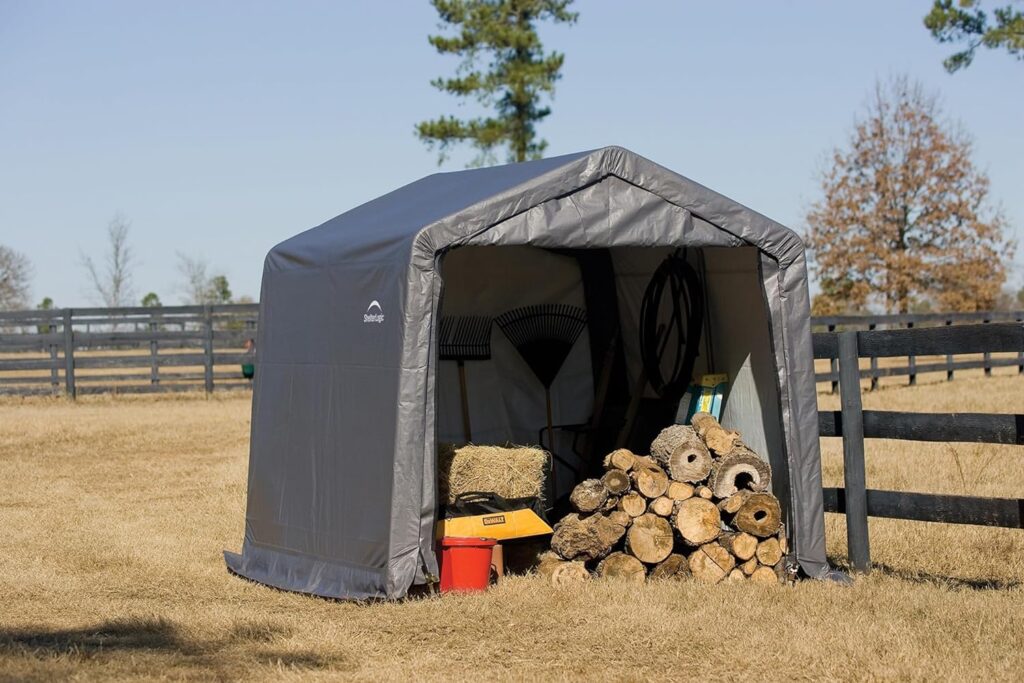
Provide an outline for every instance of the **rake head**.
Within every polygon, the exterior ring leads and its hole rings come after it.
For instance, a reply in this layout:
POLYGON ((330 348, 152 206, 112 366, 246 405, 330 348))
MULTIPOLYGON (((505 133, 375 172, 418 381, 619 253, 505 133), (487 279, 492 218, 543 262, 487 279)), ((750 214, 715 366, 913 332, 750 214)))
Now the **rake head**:
POLYGON ((586 324, 586 312, 578 307, 562 304, 542 304, 522 307, 505 312, 494 320, 537 377, 546 388, 550 387, 586 324))
POLYGON ((454 360, 458 361, 475 360, 489 360, 491 356, 490 340, 492 321, 488 316, 446 316, 441 319, 439 339, 439 352, 441 360, 454 360))

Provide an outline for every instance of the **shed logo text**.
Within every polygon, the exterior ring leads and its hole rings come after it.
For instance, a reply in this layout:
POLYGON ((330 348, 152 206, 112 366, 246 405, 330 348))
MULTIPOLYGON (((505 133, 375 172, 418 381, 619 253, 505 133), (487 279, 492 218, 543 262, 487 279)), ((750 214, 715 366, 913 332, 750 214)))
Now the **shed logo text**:
POLYGON ((384 319, 384 315, 381 307, 378 301, 373 300, 369 305, 363 317, 363 323, 383 323, 384 319))

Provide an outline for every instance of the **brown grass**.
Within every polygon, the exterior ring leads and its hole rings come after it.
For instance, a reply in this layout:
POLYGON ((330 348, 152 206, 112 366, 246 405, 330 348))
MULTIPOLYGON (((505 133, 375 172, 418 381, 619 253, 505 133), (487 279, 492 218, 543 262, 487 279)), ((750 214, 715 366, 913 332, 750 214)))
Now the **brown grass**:
MULTIPOLYGON (((524 680, 576 679, 783 678, 875 679, 879 678, 1016 679, 1024 662, 1024 532, 879 520, 872 520, 872 552, 881 569, 849 589, 809 581, 788 589, 670 583, 636 586, 603 582, 555 590, 534 577, 513 578, 483 595, 356 605, 273 591, 226 574, 220 552, 239 547, 243 529, 249 401, 243 394, 207 400, 166 398, 90 398, 74 404, 52 399, 0 400, 0 680, 176 679, 393 680, 405 679, 524 680)), ((1021 496, 1021 448, 956 446, 957 458, 941 445, 879 442, 868 448, 868 476, 871 486, 1021 496)), ((1024 379, 1003 377, 907 389, 887 389, 865 397, 870 408, 1024 412, 1024 379)), ((823 445, 826 483, 841 482, 841 455, 835 443, 823 445)), ((841 518, 829 515, 829 553, 842 564, 845 547, 841 518)))

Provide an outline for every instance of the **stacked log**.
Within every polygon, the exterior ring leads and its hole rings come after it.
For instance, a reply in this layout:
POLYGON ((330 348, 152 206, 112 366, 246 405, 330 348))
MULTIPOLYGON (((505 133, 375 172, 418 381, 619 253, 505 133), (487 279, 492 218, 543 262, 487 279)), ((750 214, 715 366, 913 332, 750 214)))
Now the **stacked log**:
POLYGON ((582 580, 591 575, 637 582, 689 578, 708 583, 745 582, 772 584, 793 580, 785 562, 789 549, 778 500, 771 492, 771 467, 743 442, 739 433, 724 429, 711 414, 697 413, 691 426, 673 425, 662 431, 652 444, 649 457, 620 448, 604 457, 604 476, 579 482, 569 499, 576 511, 555 524, 551 550, 542 560, 539 572, 558 585, 582 580))

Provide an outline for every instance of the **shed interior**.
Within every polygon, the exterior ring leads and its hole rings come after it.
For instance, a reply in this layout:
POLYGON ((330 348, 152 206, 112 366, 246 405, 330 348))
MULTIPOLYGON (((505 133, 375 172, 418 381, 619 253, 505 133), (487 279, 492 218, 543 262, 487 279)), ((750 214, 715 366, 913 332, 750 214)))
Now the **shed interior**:
MULTIPOLYGON (((657 268, 674 253, 680 254, 698 275, 704 308, 701 334, 692 380, 711 373, 726 373, 729 381, 721 418, 723 426, 740 431, 746 444, 771 462, 777 492, 788 489, 779 397, 779 382, 760 267, 760 254, 755 247, 692 246, 680 251, 670 247, 626 246, 580 249, 485 245, 453 248, 443 256, 440 316, 481 316, 491 321, 513 309, 528 305, 567 304, 586 311, 586 324, 550 387, 553 425, 578 425, 554 430, 553 448, 557 499, 565 497, 575 483, 600 471, 601 457, 621 444, 638 453, 646 453, 653 436, 676 419, 679 400, 660 396, 646 379, 641 350, 640 318, 643 299, 657 268), (632 420, 630 403, 639 388, 640 397, 632 420)), ((547 421, 544 387, 503 330, 494 323, 490 327, 490 358, 463 362, 464 385, 457 362, 441 359, 437 368, 437 440, 465 444, 467 428, 463 416, 463 391, 474 443, 550 444, 545 432, 547 421)), ((662 375, 669 375, 681 349, 671 319, 672 292, 666 289, 656 317, 670 332, 659 355, 662 375)), ((684 333, 692 342, 693 330, 684 333)))

